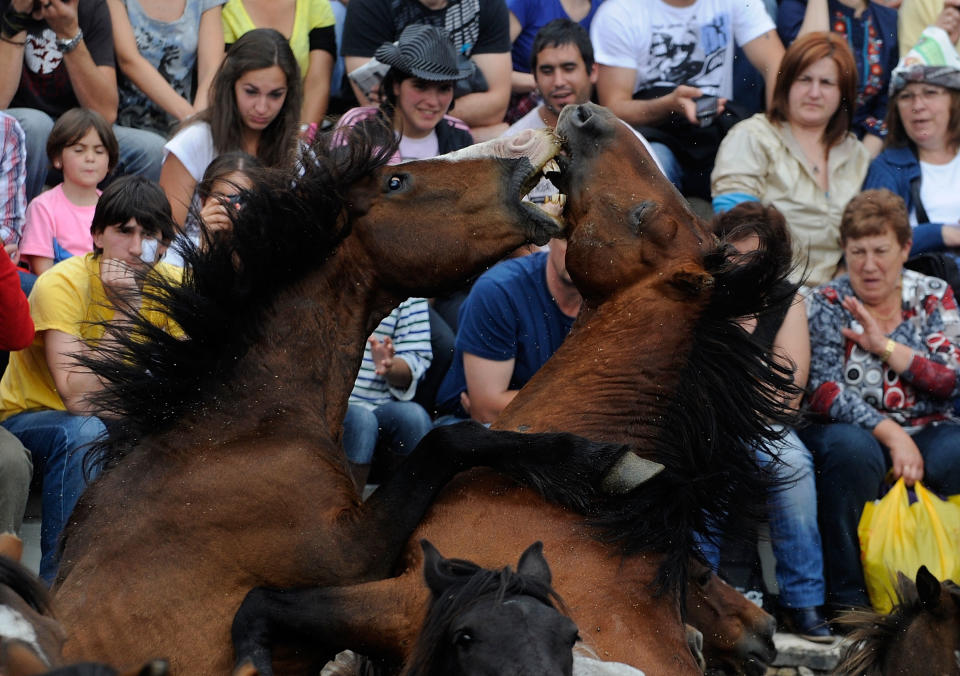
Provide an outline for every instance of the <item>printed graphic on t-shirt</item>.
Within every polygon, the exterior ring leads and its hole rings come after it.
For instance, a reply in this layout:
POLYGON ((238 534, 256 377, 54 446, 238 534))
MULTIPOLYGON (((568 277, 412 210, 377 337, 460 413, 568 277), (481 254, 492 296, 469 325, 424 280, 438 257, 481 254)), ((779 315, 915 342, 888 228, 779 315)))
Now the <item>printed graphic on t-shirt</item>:
POLYGON ((694 18, 685 23, 677 22, 652 26, 652 35, 650 61, 650 71, 652 78, 642 88, 688 84, 700 87, 721 87, 724 75, 723 65, 728 45, 732 39, 731 22, 728 13, 714 15, 712 22, 702 25, 694 18))
POLYGON ((480 7, 479 0, 464 0, 448 3, 442 13, 429 11, 420 3, 407 0, 393 0, 393 8, 397 35, 408 25, 416 23, 433 25, 446 31, 458 53, 469 56, 476 45, 480 32, 480 7))
POLYGON ((32 33, 28 35, 25 48, 24 62, 30 72, 42 75, 47 75, 54 72, 63 60, 63 56, 56 44, 56 34, 49 28, 44 28, 40 34, 32 33))

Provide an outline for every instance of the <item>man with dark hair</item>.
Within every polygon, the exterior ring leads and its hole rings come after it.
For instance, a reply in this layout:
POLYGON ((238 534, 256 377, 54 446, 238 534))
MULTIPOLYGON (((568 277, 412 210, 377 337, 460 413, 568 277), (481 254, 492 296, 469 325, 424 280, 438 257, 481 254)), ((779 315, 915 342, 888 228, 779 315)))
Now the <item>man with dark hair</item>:
MULTIPOLYGON (((494 137, 506 128, 503 119, 509 102, 512 70, 509 13, 503 0, 352 0, 348 5, 344 26, 341 52, 344 57, 347 72, 351 73, 368 62, 382 44, 396 41, 404 28, 411 24, 430 24, 447 32, 458 54, 469 59, 479 72, 465 81, 471 92, 460 95, 461 89, 456 90, 456 116, 469 125, 478 141, 494 137)), ((377 103, 367 99, 357 86, 353 86, 361 106, 377 103)))
MULTIPOLYGON (((115 339, 103 326, 114 318, 116 300, 121 298, 130 311, 150 312, 144 307, 136 269, 154 265, 161 248, 173 237, 173 226, 168 199, 156 183, 135 175, 115 180, 100 197, 91 227, 96 252, 63 260, 38 278, 30 297, 30 311, 37 333, 30 346, 13 354, 0 382, 0 424, 33 452, 34 467, 43 476, 40 577, 50 583, 57 570, 57 539, 84 487, 83 461, 88 445, 107 432, 91 396, 103 389, 104 384, 92 371, 76 362, 77 357, 108 346, 115 339)), ((180 270, 160 263, 157 273, 176 277, 180 270)), ((159 316, 150 319, 160 327, 166 322, 159 316)))
MULTIPOLYGON (((102 0, 0 0, 0 108, 9 108, 7 112, 18 120, 26 136, 27 148, 27 170, 26 193, 28 201, 40 193, 45 182, 48 168, 44 152, 46 141, 56 118, 66 111, 79 106, 95 110, 112 125, 117 117, 118 96, 111 21, 106 2, 102 0)), ((165 139, 153 132, 114 125, 114 131, 121 149, 115 174, 140 174, 155 180, 159 178, 165 139)))

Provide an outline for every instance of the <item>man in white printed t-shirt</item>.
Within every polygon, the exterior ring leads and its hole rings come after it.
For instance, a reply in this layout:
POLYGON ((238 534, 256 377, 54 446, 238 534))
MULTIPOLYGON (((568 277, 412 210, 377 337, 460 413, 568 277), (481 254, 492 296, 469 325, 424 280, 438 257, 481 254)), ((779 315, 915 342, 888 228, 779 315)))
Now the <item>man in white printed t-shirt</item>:
MULTIPOLYGON (((533 45, 531 69, 542 103, 515 123, 504 133, 504 137, 515 135, 526 129, 555 128, 560 111, 567 105, 575 105, 589 102, 597 77, 597 65, 594 59, 594 50, 588 33, 579 23, 561 18, 548 23, 536 34, 533 45)), ((533 202, 549 201, 559 191, 544 177, 540 182, 526 197, 533 202)), ((627 125, 641 141, 653 158, 657 161, 652 147, 636 129, 627 125)))
POLYGON ((709 198, 709 175, 717 148, 727 128, 740 119, 732 102, 734 46, 740 44, 751 64, 764 76, 768 103, 784 50, 762 0, 608 0, 601 5, 591 25, 591 36, 599 66, 597 85, 599 102, 642 132, 649 139, 666 174, 685 194, 709 198), (711 100, 705 99, 698 118, 697 98, 717 97, 716 108, 711 110, 711 100))

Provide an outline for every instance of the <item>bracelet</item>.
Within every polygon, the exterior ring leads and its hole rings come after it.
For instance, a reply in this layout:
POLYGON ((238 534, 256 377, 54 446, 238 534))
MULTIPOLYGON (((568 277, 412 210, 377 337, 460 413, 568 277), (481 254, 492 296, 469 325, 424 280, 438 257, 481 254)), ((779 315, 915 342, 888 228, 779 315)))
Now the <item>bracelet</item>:
POLYGON ((56 44, 62 55, 65 55, 71 52, 78 47, 84 36, 82 29, 78 28, 78 31, 76 35, 66 40, 56 39, 56 44))
POLYGON ((882 362, 887 362, 891 356, 896 346, 896 342, 892 338, 888 338, 883 352, 880 357, 882 362))

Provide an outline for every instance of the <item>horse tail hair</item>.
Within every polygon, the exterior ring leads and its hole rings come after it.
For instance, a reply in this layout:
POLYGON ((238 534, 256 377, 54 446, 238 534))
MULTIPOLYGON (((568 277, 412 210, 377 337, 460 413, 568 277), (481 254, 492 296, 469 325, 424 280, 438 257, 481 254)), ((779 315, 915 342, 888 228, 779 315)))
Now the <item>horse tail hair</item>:
POLYGON ((52 609, 47 591, 34 574, 21 564, 5 556, 0 556, 0 585, 8 587, 25 601, 30 607, 41 615, 52 616, 52 609))
POLYGON ((700 556, 697 536, 711 538, 721 534, 747 539, 756 534, 749 526, 763 521, 768 492, 777 488, 773 466, 758 461, 757 455, 783 434, 779 425, 792 425, 797 415, 785 404, 800 390, 793 384, 793 366, 774 357, 771 348, 740 326, 739 319, 776 311, 784 314, 795 298, 798 285, 790 282, 790 249, 779 244, 775 231, 758 229, 760 248, 741 257, 723 240, 705 255, 705 267, 715 280, 711 296, 695 327, 688 358, 679 375, 679 384, 673 396, 664 406, 657 438, 651 440, 652 453, 643 455, 664 465, 667 469, 623 498, 606 500, 590 521, 600 529, 602 539, 618 543, 626 555, 655 550, 665 555, 654 581, 655 592, 683 594, 687 556, 700 556))

